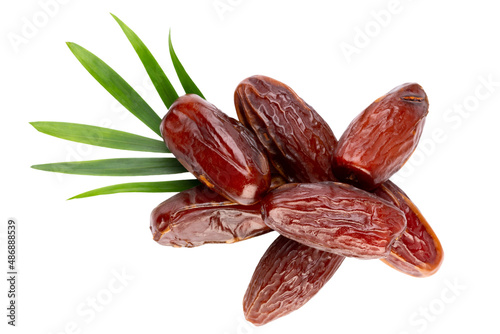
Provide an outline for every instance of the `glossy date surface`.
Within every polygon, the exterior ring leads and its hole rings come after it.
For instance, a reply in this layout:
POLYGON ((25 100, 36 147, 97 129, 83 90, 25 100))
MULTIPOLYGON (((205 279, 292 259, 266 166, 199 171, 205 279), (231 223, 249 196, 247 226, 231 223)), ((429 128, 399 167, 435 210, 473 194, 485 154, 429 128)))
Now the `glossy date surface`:
POLYGON ((345 256, 367 259, 384 257, 388 255, 393 244, 406 227, 406 219, 403 212, 391 203, 375 195, 346 184, 334 182, 287 184, 274 190, 267 195, 262 202, 262 211, 265 223, 282 235, 305 245, 345 256))
POLYGON ((287 314, 299 308, 312 298, 334 274, 345 258, 339 255, 309 247, 280 235, 271 245, 262 257, 255 270, 244 297, 243 306, 245 318, 256 325, 263 325, 287 314))
POLYGON ((248 206, 232 202, 203 185, 180 192, 160 204, 151 212, 150 227, 154 240, 163 245, 179 247, 194 247, 209 243, 231 243, 253 237, 271 231, 264 223, 261 215, 260 204, 256 204, 248 206))
POLYGON ((366 190, 372 190, 385 181, 393 174, 400 169, 414 151, 420 138, 429 106, 427 96, 420 85, 413 83, 408 83, 397 87, 375 101, 354 119, 339 140, 335 153, 334 166, 334 172, 338 179, 344 182, 350 183, 366 190))
POLYGON ((401 272, 418 277, 430 276, 437 271, 443 259, 441 244, 425 219, 406 194, 388 179, 405 163, 417 146, 428 111, 427 95, 417 83, 405 84, 397 87, 375 101, 353 120, 338 142, 327 123, 288 86, 267 76, 252 76, 242 81, 235 90, 234 99, 239 122, 227 116, 211 104, 195 95, 184 95, 173 104, 161 124, 162 135, 168 147, 180 162, 204 184, 177 194, 156 207, 151 214, 151 229, 154 240, 161 244, 177 247, 194 247, 209 243, 231 243, 253 237, 274 230, 281 234, 266 251, 255 270, 243 300, 244 318, 256 325, 263 325, 298 309, 310 300, 336 272, 346 257, 365 259, 380 259, 401 272))
POLYGON ((166 145, 184 167, 210 188, 237 203, 248 205, 256 203, 269 188, 270 182, 270 167, 265 153, 252 132, 197 95, 189 94, 180 97, 173 103, 161 124, 161 132, 166 145))
POLYGON ((387 181, 374 191, 375 194, 383 198, 391 201, 403 211, 407 220, 407 227, 405 231, 399 239, 394 244, 389 255, 385 258, 381 260, 394 268, 409 275, 417 277, 426 277, 435 273, 439 268, 443 259, 443 250, 440 242, 436 235, 428 223, 419 210, 404 192, 396 185, 392 181, 387 181))
POLYGON ((334 180, 332 170, 333 154, 337 141, 332 131, 328 125, 314 109, 305 102, 288 86, 272 78, 256 75, 243 80, 236 88, 234 98, 238 117, 243 124, 254 132, 267 151, 270 161, 279 172, 291 182, 314 182, 334 180))

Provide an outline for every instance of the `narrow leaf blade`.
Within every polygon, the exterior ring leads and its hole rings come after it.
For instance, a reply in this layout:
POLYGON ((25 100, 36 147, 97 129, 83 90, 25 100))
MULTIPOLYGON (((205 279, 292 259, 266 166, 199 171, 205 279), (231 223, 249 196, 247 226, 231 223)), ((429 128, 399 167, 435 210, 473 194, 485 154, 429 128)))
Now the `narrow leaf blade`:
POLYGON ((134 176, 157 175, 171 174, 188 172, 175 158, 118 158, 114 159, 110 159, 83 161, 69 162, 54 163, 35 165, 30 167, 40 170, 54 172, 70 174, 101 176, 134 176))
POLYGON ((81 143, 110 148, 125 150, 149 152, 170 153, 163 141, 149 138, 126 132, 100 127, 75 123, 57 122, 30 122, 37 130, 48 135, 63 139, 81 143))
POLYGON ((153 193, 158 192, 178 192, 189 189, 200 184, 199 180, 193 179, 189 180, 177 180, 173 181, 151 182, 124 183, 100 188, 85 192, 68 199, 72 199, 83 198, 101 195, 132 192, 149 192, 153 193))
POLYGON ((146 125, 161 137, 160 128, 161 119, 133 88, 117 73, 102 60, 84 48, 74 43, 68 42, 67 45, 75 56, 80 62, 95 79, 118 101, 128 110, 146 125))
POLYGON ((204 99, 206 99, 190 77, 184 68, 177 56, 174 50, 171 39, 171 32, 169 32, 169 49, 172 61, 178 77, 183 87, 186 94, 196 94, 204 99))
POLYGON ((124 23, 119 18, 112 14, 111 14, 120 26, 123 31, 132 45, 144 66, 158 93, 168 109, 174 101, 179 97, 168 78, 158 63, 149 50, 139 37, 124 23))

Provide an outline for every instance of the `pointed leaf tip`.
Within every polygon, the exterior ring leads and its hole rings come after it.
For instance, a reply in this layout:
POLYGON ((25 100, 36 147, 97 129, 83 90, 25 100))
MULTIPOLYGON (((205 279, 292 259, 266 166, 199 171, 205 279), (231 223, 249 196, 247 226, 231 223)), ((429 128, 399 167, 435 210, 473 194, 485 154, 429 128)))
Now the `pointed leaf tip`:
POLYGON ((147 72, 150 78, 167 109, 171 106, 171 105, 178 97, 178 95, 170 81, 159 64, 150 51, 134 31, 118 18, 113 16, 119 25, 133 47, 147 72))
POLYGON ((184 68, 182 64, 176 54, 172 44, 171 35, 171 28, 169 31, 169 41, 168 39, 169 46, 169 50, 174 67, 180 82, 186 94, 195 94, 199 96, 204 99, 205 98, 199 89, 190 77, 184 68))
POLYGON ((33 165, 32 168, 44 171, 70 174, 100 176, 145 176, 184 173, 188 171, 174 158, 115 158, 111 159, 80 161, 52 163, 36 165, 33 165))
POLYGON ((135 116, 158 135, 161 137, 160 128, 161 119, 140 95, 115 71, 108 65, 94 54, 82 47, 70 42, 69 47, 72 52, 79 61, 92 76, 120 103, 135 116))
POLYGON ((57 122, 31 122, 30 124, 38 131, 45 134, 59 138, 76 142, 97 146, 125 150, 164 153, 170 153, 163 141, 153 139, 122 131, 89 125, 75 123, 57 122))
POLYGON ((136 192, 148 192, 152 193, 163 192, 178 192, 192 188, 200 184, 199 180, 193 179, 188 179, 184 180, 165 181, 153 182, 142 182, 118 184, 88 191, 69 198, 68 200, 80 198, 83 198, 101 195, 106 195, 119 193, 136 192))

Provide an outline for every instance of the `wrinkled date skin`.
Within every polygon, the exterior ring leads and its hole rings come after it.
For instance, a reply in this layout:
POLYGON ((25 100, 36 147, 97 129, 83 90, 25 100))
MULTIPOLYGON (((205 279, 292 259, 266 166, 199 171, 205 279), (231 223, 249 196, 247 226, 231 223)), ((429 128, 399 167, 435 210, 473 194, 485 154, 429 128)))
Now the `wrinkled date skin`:
POLYGON ((253 76, 244 80, 237 86, 234 97, 236 110, 240 121, 248 128, 252 129, 266 150, 271 162, 278 171, 291 182, 315 182, 335 180, 332 171, 333 154, 337 141, 332 131, 328 125, 315 110, 306 103, 288 86, 274 79, 263 76, 253 76))
POLYGON ((264 224, 260 210, 260 204, 246 206, 232 202, 203 185, 201 185, 176 194, 159 205, 152 211, 150 228, 153 234, 153 239, 163 245, 179 247, 194 247, 209 243, 231 243, 253 237, 272 230, 264 224))
POLYGON ((335 152, 334 167, 334 175, 341 180, 367 190, 372 190, 385 181, 392 175, 401 168, 416 148, 422 132, 429 105, 427 97, 423 89, 418 84, 408 83, 397 87, 375 101, 352 121, 340 139, 335 152))
POLYGON ((392 245, 405 229, 406 225, 405 214, 391 203, 375 195, 346 184, 331 182, 315 183, 287 184, 276 189, 268 194, 262 202, 262 210, 265 223, 282 235, 286 237, 311 247, 345 256, 366 259, 386 257, 389 253, 392 245))
POLYGON ((339 255, 309 247, 292 240, 279 236, 268 249, 257 266, 244 297, 243 307, 246 319, 256 325, 263 325, 287 314, 299 308, 312 298, 334 274, 345 258, 339 255))
MULTIPOLYGON (((315 110, 305 103, 291 88, 276 80, 262 76, 253 76, 241 82, 235 92, 235 104, 239 119, 244 125, 253 130, 265 148, 274 168, 291 182, 314 182, 335 180, 332 171, 333 154, 337 141, 331 129, 315 110)), ((261 259, 255 271, 244 298, 243 306, 246 319, 256 325, 262 325, 287 314, 299 308, 312 298, 332 276, 344 260, 343 256, 319 250, 280 236, 270 247, 261 259)))
POLYGON ((278 187, 287 183, 286 179, 285 179, 279 174, 271 174, 271 181, 269 190, 272 190, 278 187))
POLYGON ((265 153, 252 132, 219 110, 214 106, 196 95, 189 94, 180 97, 173 103, 161 124, 161 132, 166 145, 184 167, 210 188, 235 202, 246 205, 250 205, 259 201, 269 188, 270 182, 270 167, 265 153))
POLYGON ((440 242, 431 227, 418 209, 403 191, 391 181, 387 181, 374 191, 375 194, 389 201, 391 201, 403 211, 407 220, 407 227, 405 231, 399 239, 394 244, 389 255, 381 260, 394 268, 409 275, 417 277, 426 277, 435 273, 439 268, 443 259, 443 250, 440 242))

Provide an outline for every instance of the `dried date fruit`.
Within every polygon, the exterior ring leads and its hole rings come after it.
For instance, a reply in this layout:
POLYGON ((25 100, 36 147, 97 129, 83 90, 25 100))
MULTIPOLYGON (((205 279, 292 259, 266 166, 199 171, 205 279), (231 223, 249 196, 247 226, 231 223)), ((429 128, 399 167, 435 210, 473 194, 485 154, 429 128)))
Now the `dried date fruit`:
POLYGON ((271 182, 269 190, 275 189, 276 188, 287 183, 285 179, 279 174, 271 174, 271 182))
POLYGON ((189 94, 180 97, 173 103, 161 124, 161 132, 166 145, 184 167, 210 188, 237 203, 248 205, 258 202, 270 187, 270 169, 266 155, 252 132, 197 95, 189 94))
POLYGON ((440 242, 430 226, 419 210, 404 192, 391 181, 387 181, 374 191, 375 194, 387 200, 391 201, 403 211, 406 217, 407 223, 407 227, 405 231, 401 236, 394 244, 389 255, 385 258, 381 260, 394 268, 409 275, 417 277, 426 277, 435 273, 439 268, 443 259, 443 250, 440 242))
POLYGON ((245 318, 256 325, 263 325, 287 314, 299 308, 312 298, 334 274, 345 258, 339 255, 309 247, 280 235, 271 245, 261 259, 256 268, 244 297, 243 306, 245 318))
POLYGON ((334 166, 334 173, 336 177, 345 182, 350 183, 366 190, 372 190, 385 181, 398 170, 400 169, 414 151, 420 138, 428 110, 428 100, 425 92, 418 84, 408 83, 397 87, 375 101, 352 121, 339 140, 335 153, 334 166))
POLYGON ((206 243, 231 243, 253 237, 272 230, 264 224, 260 210, 260 204, 256 204, 247 206, 232 202, 203 185, 201 185, 176 194, 159 205, 152 211, 150 228, 152 232, 154 240, 163 245, 182 247, 193 247, 202 245, 206 243))
POLYGON ((267 151, 270 161, 279 172, 291 182, 314 182, 334 180, 332 170, 333 154, 337 141, 332 131, 328 125, 314 109, 305 102, 288 86, 278 81, 268 77, 255 75, 244 80, 237 86, 234 97, 236 110, 241 122, 254 132, 267 151))
POLYGON ((286 237, 311 247, 345 256, 367 259, 384 257, 388 255, 393 244, 406 227, 406 219, 404 213, 391 203, 375 195, 346 184, 334 182, 287 184, 274 190, 267 195, 262 202, 262 210, 265 223, 282 235, 286 237))

